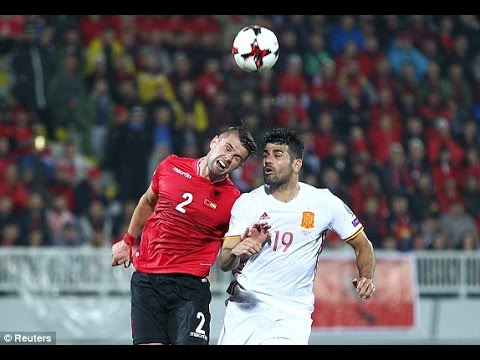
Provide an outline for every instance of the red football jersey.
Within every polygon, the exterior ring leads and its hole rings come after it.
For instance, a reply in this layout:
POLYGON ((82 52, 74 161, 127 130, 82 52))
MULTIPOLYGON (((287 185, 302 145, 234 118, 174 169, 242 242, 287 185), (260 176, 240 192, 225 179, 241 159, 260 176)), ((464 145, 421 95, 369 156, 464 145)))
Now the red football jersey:
POLYGON ((199 163, 201 159, 184 158, 171 154, 156 167, 150 187, 158 196, 158 201, 152 214, 147 221, 142 233, 140 246, 134 255, 134 265, 136 270, 147 273, 184 273, 200 276, 207 276, 215 261, 230 220, 230 212, 234 202, 240 195, 240 191, 228 177, 223 180, 213 183, 208 179, 199 176, 199 163))

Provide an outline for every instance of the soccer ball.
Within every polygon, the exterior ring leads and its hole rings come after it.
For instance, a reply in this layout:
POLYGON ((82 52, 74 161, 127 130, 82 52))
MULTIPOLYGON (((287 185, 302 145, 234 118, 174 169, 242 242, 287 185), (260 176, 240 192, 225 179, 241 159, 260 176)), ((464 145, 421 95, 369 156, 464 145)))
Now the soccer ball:
POLYGON ((243 70, 247 72, 262 72, 272 68, 278 60, 279 54, 279 46, 277 38, 274 32, 262 26, 255 25, 245 27, 238 32, 233 42, 232 49, 232 54, 237 65, 243 70))

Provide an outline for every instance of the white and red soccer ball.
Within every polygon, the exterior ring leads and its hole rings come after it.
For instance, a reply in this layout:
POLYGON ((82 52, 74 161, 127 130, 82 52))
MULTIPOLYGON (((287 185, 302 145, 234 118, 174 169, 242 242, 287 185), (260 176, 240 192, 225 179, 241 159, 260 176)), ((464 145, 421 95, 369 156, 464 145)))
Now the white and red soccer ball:
POLYGON ((240 30, 233 41, 232 52, 236 64, 243 70, 249 72, 262 72, 272 68, 278 60, 279 54, 279 47, 278 40, 274 32, 260 25, 251 25, 240 30))

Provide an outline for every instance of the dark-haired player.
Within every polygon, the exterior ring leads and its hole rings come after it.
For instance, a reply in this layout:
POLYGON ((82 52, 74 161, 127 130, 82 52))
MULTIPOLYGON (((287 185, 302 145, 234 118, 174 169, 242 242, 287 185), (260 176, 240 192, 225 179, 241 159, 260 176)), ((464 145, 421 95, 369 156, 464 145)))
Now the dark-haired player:
POLYGON ((318 258, 322 250, 326 232, 330 230, 335 232, 354 249, 359 276, 352 280, 359 297, 369 300, 376 289, 373 282, 375 264, 374 251, 361 223, 345 203, 327 189, 320 189, 298 181, 304 153, 303 139, 291 129, 275 128, 265 134, 263 152, 263 171, 265 184, 240 196, 233 206, 229 229, 225 236, 219 259, 222 270, 227 271, 233 270, 234 278, 227 291, 230 295, 218 344, 274 344, 307 345, 311 331, 314 302, 313 284, 316 273, 318 258), (254 227, 245 235, 245 229, 256 223, 265 223, 270 226, 254 227))

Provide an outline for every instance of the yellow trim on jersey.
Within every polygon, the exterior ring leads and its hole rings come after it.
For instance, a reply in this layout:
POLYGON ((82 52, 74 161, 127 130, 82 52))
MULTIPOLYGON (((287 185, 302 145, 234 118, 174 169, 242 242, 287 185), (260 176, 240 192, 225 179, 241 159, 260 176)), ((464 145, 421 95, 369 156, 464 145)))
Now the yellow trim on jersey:
POLYGON ((230 236, 226 236, 224 237, 224 241, 227 240, 241 240, 241 235, 232 235, 230 236))
POLYGON ((364 230, 364 229, 363 225, 360 229, 351 236, 343 240, 344 241, 348 241, 353 239, 357 236, 358 236, 360 232, 364 230))

